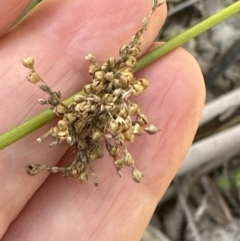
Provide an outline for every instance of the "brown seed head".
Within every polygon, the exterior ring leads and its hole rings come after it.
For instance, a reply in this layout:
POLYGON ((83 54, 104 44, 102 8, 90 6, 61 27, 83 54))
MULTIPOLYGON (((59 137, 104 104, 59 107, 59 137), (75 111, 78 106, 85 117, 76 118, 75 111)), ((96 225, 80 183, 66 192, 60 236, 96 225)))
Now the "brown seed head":
POLYGON ((51 172, 61 172, 63 176, 78 178, 82 183, 88 179, 88 171, 90 170, 94 180, 94 184, 98 186, 98 178, 90 162, 103 156, 101 141, 105 141, 107 150, 113 158, 117 172, 121 177, 121 168, 124 166, 131 166, 133 170, 132 175, 134 180, 139 183, 144 175, 134 167, 134 160, 132 156, 126 148, 126 143, 134 140, 135 136, 141 135, 145 132, 153 134, 160 130, 151 124, 143 130, 143 128, 148 122, 147 117, 141 113, 138 105, 130 102, 129 98, 132 94, 139 95, 146 89, 149 84, 146 79, 136 79, 133 74, 136 63, 136 57, 140 54, 140 50, 139 46, 142 41, 142 35, 146 28, 152 14, 159 5, 158 0, 153 0, 152 11, 144 20, 141 28, 135 34, 129 44, 121 47, 118 58, 110 57, 101 67, 97 62, 95 58, 91 53, 84 58, 90 63, 89 72, 92 77, 92 83, 84 86, 84 95, 76 95, 73 100, 69 105, 64 105, 61 100, 61 94, 52 90, 41 78, 34 68, 34 62, 32 58, 27 58, 23 60, 23 64, 32 71, 27 76, 29 81, 36 83, 42 81, 40 88, 49 95, 47 100, 41 100, 40 103, 51 105, 52 110, 60 117, 56 126, 42 136, 37 140, 42 141, 50 135, 54 136, 54 141, 51 142, 50 146, 57 145, 63 141, 75 148, 77 155, 74 161, 68 167, 49 167, 45 165, 32 165, 28 167, 28 172, 33 175, 43 170, 51 172))

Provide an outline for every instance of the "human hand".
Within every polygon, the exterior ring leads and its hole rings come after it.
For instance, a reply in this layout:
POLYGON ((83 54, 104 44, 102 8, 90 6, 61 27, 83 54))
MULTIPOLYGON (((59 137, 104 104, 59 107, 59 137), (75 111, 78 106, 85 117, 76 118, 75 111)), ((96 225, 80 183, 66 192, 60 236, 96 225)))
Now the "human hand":
MULTIPOLYGON (((0 152, 0 236, 3 241, 12 240, 38 241, 47 240, 140 240, 155 208, 181 164, 192 142, 204 102, 204 90, 203 79, 198 64, 185 50, 179 48, 138 72, 137 76, 147 78, 151 84, 147 90, 136 99, 142 110, 149 117, 149 121, 163 130, 156 135, 137 138, 134 144, 129 145, 129 149, 136 161, 136 167, 145 174, 141 184, 136 184, 131 177, 130 171, 126 167, 122 172, 122 179, 117 176, 111 158, 106 153, 103 159, 95 161, 92 165, 99 176, 100 184, 96 189, 91 181, 82 184, 75 179, 65 179, 60 176, 43 172, 34 177, 27 175, 25 167, 31 163, 42 163, 61 166, 74 159, 74 153, 63 144, 52 148, 47 147, 50 141, 46 140, 41 144, 34 141, 53 125, 49 124, 0 152)), ((93 1, 74 0, 70 1, 45 0, 40 4, 18 25, 0 38, 0 80, 1 84, 0 99, 1 120, 0 133, 3 133, 33 116, 44 109, 35 101, 42 97, 42 91, 25 80, 26 70, 21 63, 21 59, 27 56, 33 57, 40 74, 54 90, 60 90, 65 97, 74 93, 92 80, 88 74, 88 64, 84 57, 89 53, 94 54, 99 62, 104 62, 109 56, 117 56, 119 47, 128 43, 131 37, 140 27, 142 18, 149 14, 151 1, 120 0, 110 1, 103 0, 93 1)), ((5 20, 0 23, 0 32, 10 26, 30 0, 24 0, 17 6, 14 0, 0 0, 0 17, 5 20)), ((153 41, 166 16, 166 6, 162 5, 154 14, 145 34, 141 49, 143 53, 154 46, 153 41)))

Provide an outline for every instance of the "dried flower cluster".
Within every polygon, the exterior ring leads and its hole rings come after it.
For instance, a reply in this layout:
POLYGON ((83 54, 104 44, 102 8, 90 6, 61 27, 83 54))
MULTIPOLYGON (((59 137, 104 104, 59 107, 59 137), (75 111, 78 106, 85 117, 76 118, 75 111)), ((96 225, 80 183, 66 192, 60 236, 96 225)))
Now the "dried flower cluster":
POLYGON ((120 49, 118 58, 111 57, 101 66, 92 54, 86 55, 86 60, 90 62, 89 72, 92 77, 92 83, 85 86, 83 95, 75 95, 71 104, 67 106, 60 100, 61 96, 60 92, 55 92, 47 85, 36 71, 34 67, 34 60, 29 57, 23 60, 24 66, 30 69, 27 79, 33 83, 41 82, 40 88, 49 95, 48 100, 42 99, 38 100, 40 104, 51 104, 52 110, 59 118, 58 124, 40 138, 36 139, 40 142, 50 135, 54 136, 54 141, 49 146, 54 146, 64 141, 69 145, 75 147, 77 151, 77 155, 72 164, 66 167, 51 167, 41 164, 32 164, 27 167, 28 173, 32 175, 36 174, 43 170, 47 170, 52 173, 61 172, 64 177, 75 177, 82 182, 88 180, 88 167, 94 179, 94 184, 98 186, 98 178, 93 169, 91 162, 99 158, 103 158, 102 142, 105 142, 106 148, 112 158, 118 174, 121 176, 121 169, 125 166, 130 166, 132 169, 132 176, 134 181, 139 182, 144 175, 134 167, 134 159, 127 149, 126 142, 133 142, 136 136, 143 135, 145 132, 149 134, 154 134, 160 130, 152 125, 146 126, 148 123, 148 119, 140 110, 139 106, 128 99, 132 94, 136 96, 140 95, 149 85, 148 81, 144 78, 138 79, 134 77, 133 71, 136 66, 136 58, 140 53, 140 45, 142 41, 142 34, 145 30, 151 16, 155 9, 163 3, 154 0, 153 3, 152 11, 148 17, 144 18, 142 27, 133 37, 131 42, 127 45, 123 45, 120 49))

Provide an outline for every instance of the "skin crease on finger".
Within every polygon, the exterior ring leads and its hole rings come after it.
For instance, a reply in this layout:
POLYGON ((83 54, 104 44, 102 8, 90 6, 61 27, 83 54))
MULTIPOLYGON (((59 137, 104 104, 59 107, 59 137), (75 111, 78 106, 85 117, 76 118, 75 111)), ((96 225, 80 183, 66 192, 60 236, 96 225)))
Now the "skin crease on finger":
MULTIPOLYGON (((109 158, 105 158, 102 162, 93 163, 101 179, 101 183, 98 188, 94 188, 91 182, 81 185, 75 180, 60 179, 59 175, 52 175, 39 190, 20 215, 11 226, 3 240, 13 240, 21 236, 21 240, 68 240, 79 240, 79 236, 84 240, 108 240, 139 240, 147 224, 157 202, 167 187, 172 177, 176 172, 188 149, 196 129, 204 98, 202 80, 199 68, 190 56, 182 50, 177 50, 138 73, 139 76, 147 77, 152 84, 147 91, 139 99, 144 113, 148 115, 151 122, 161 127, 164 131, 153 137, 145 136, 139 139, 130 149, 138 164, 139 169, 143 170, 145 177, 142 184, 136 184, 130 179, 130 174, 127 170, 123 172, 124 177, 119 179, 116 174, 109 158), (138 146, 145 148, 144 152, 139 152, 138 146), (115 234, 109 236, 113 229, 115 234)), ((46 179, 46 174, 39 174, 39 177, 30 177, 26 176, 25 170, 19 171, 25 165, 35 156, 36 163, 44 160, 48 163, 54 163, 61 157, 66 149, 62 147, 51 150, 47 149, 47 143, 38 144, 31 141, 46 131, 50 127, 46 127, 14 145, 10 151, 6 151, 5 157, 10 157, 0 170, 5 175, 1 182, 5 187, 0 203, 0 207, 9 207, 1 222, 5 224, 10 222, 17 214, 36 189, 46 179), (26 159, 19 162, 12 152, 17 150, 19 159, 26 159), (23 195, 19 196, 19 190, 23 190, 23 195), (25 153, 24 156, 20 154, 22 149, 25 153), (26 150, 34 149, 34 153, 26 150), (19 199, 14 203, 16 195, 19 199), (9 172, 9 166, 14 170, 9 172), (15 177, 13 181, 9 179, 15 177)), ((22 50, 12 57, 11 63, 22 57, 20 53, 25 54, 23 49, 24 45, 22 31, 27 33, 25 37, 34 40, 36 34, 44 43, 48 52, 47 56, 41 52, 36 40, 30 47, 36 47, 36 53, 29 51, 30 55, 34 53, 41 57, 39 69, 43 69, 43 74, 56 81, 60 79, 59 83, 52 83, 53 89, 61 89, 65 87, 67 94, 73 93, 74 89, 64 85, 64 80, 69 78, 70 86, 82 87, 76 82, 79 77, 88 79, 86 75, 79 73, 82 71, 86 73, 87 67, 84 62, 80 68, 82 58, 96 46, 93 54, 99 55, 101 61, 112 55, 110 48, 98 49, 98 39, 93 44, 89 38, 79 37, 80 41, 88 41, 92 48, 86 52, 78 47, 76 39, 71 48, 65 48, 68 58, 61 59, 61 51, 39 35, 38 31, 34 32, 33 36, 26 32, 28 28, 27 21, 11 32, 6 37, 11 43, 2 42, 11 49, 13 43, 13 37, 19 36, 22 50), (59 73, 58 67, 64 68, 64 72, 59 73), (55 55, 50 55, 52 47, 55 55), (53 60, 57 61, 57 64, 53 65, 53 60), (48 54, 54 59, 49 59, 48 54)), ((19 86, 18 94, 30 95, 30 99, 24 98, 33 114, 42 110, 29 103, 37 99, 39 91, 36 86, 26 87, 25 82, 19 86)), ((116 50, 138 29, 127 29, 129 36, 123 36, 119 33, 117 40, 118 44, 113 43, 116 50), (119 35, 124 38, 119 41, 119 35)), ((143 11, 138 20, 131 19, 131 23, 137 23, 149 12, 143 11)), ((74 157, 72 150, 68 155, 64 155, 62 163, 74 157)), ((107 46, 109 39, 104 37, 99 41, 103 46, 107 46)), ((154 36, 154 26, 149 26, 150 36, 154 36)), ((13 121, 17 122, 22 121, 25 114, 23 109, 22 117, 13 121)), ((153 38, 145 40, 145 50, 148 45, 153 38)), ((71 34, 75 36, 80 29, 75 29, 71 34)), ((39 26, 33 20, 29 26, 39 26)), ((57 26, 51 26, 61 35, 57 26)), ((20 75, 24 72, 18 68, 13 72, 19 71, 20 75)), ((55 1, 49 1, 53 6, 55 1)), ((40 14, 40 8, 35 14, 40 14)), ((34 14, 29 18, 34 20, 34 14)), ((12 121, 9 125, 15 125, 12 121)), ((45 27, 39 25, 40 29, 45 27)), ((60 41, 61 46, 65 44, 60 41)), ((129 14, 125 10, 124 14, 129 14)), ((54 40, 54 36, 49 36, 54 40)))
POLYGON ((10 28, 19 17, 22 13, 27 7, 30 4, 31 0, 20 0, 22 1, 14 0, 0 0, 0 14, 1 18, 0 23, 0 37, 10 28))
MULTIPOLYGON (((151 1, 142 1, 140 5, 137 1, 121 0, 112 1, 100 0, 91 5, 88 1, 72 0, 71 5, 64 1, 48 0, 41 3, 18 25, 0 39, 0 81, 5 90, 0 92, 0 105, 1 111, 7 113, 8 119, 0 128, 0 134, 23 122, 38 113, 44 110, 44 107, 38 105, 36 100, 44 96, 38 87, 27 82, 25 78, 27 71, 20 62, 23 57, 30 56, 35 59, 37 69, 45 80, 55 89, 63 91, 63 97, 69 96, 82 88, 83 84, 88 83, 90 79, 88 72, 88 64, 83 58, 89 53, 94 53, 101 63, 111 56, 117 56, 119 47, 123 44, 128 43, 131 37, 139 28, 142 20, 150 11, 151 1)), ((0 158, 1 162, 0 171, 1 192, 0 197, 0 237, 4 233, 8 226, 47 177, 47 172, 33 178, 26 174, 25 166, 30 163, 37 163, 56 164, 67 149, 64 145, 50 149, 48 145, 50 141, 46 141, 40 145, 35 140, 53 125, 48 125, 0 152, 0 158), (21 189, 21 195, 18 194, 21 189)), ((142 48, 146 50, 154 39, 166 16, 166 6, 163 6, 156 11, 148 28, 142 48)))

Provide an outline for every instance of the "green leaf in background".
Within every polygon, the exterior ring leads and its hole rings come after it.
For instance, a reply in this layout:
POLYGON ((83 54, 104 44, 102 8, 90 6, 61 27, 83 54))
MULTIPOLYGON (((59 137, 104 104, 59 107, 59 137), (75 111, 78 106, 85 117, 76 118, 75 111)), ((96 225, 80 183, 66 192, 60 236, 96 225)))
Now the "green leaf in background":
POLYGON ((230 189, 232 186, 232 181, 227 177, 222 177, 220 178, 219 178, 218 182, 219 186, 225 189, 230 189))
POLYGON ((236 187, 240 187, 240 167, 236 169, 235 168, 234 173, 235 183, 236 187))

